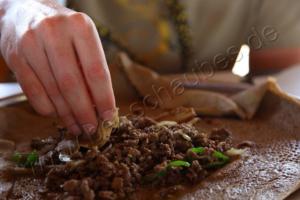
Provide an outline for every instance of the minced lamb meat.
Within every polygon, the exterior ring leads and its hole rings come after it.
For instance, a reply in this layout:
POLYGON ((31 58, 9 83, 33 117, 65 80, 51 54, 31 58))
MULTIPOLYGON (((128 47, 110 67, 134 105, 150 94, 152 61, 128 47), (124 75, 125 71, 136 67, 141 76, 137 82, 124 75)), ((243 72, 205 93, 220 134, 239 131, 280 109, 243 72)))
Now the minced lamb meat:
POLYGON ((158 122, 146 117, 132 118, 120 117, 120 127, 112 132, 109 142, 99 149, 95 149, 80 148, 76 151, 73 144, 69 141, 54 141, 53 138, 43 141, 48 149, 47 153, 42 147, 42 142, 34 140, 33 146, 43 150, 43 155, 40 155, 40 164, 49 166, 50 170, 46 171, 45 184, 50 195, 57 194, 57 199, 83 199, 87 200, 98 199, 104 199, 109 200, 134 198, 135 191, 140 188, 166 188, 160 193, 162 198, 167 198, 172 193, 179 191, 182 185, 193 185, 208 176, 212 171, 225 165, 230 159, 225 152, 231 148, 230 139, 230 133, 225 129, 219 130, 215 130, 211 133, 205 133, 196 129, 193 125, 186 123, 179 124, 175 122, 164 121, 158 122), (67 152, 63 145, 71 146, 67 152), (48 150, 51 145, 52 149, 48 150))

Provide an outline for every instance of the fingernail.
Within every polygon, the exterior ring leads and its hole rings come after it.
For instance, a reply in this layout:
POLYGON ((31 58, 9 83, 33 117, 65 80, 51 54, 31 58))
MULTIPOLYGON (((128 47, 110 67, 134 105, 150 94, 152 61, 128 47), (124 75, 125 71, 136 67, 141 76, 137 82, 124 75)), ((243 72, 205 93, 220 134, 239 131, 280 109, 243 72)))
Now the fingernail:
POLYGON ((106 120, 110 121, 113 120, 115 114, 117 110, 115 109, 111 109, 113 110, 108 110, 103 112, 102 114, 101 112, 101 116, 102 120, 106 120))
POLYGON ((77 136, 81 134, 81 128, 80 130, 79 126, 75 125, 73 125, 68 128, 73 134, 77 136))
POLYGON ((82 125, 82 127, 85 133, 89 135, 91 135, 95 133, 96 131, 96 126, 92 124, 86 124, 82 125))

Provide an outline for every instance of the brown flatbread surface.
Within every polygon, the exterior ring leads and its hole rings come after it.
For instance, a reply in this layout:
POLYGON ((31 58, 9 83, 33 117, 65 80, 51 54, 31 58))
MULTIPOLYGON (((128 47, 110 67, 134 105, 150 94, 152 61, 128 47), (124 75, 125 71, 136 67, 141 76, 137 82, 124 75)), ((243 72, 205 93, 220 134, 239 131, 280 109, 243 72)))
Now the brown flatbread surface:
POLYGON ((227 127, 232 133, 235 144, 245 140, 250 141, 254 141, 256 145, 251 150, 247 152, 246 156, 218 172, 205 181, 193 191, 186 195, 181 199, 283 199, 300 187, 300 106, 286 98, 277 96, 279 95, 269 91, 266 94, 254 119, 248 121, 244 121, 233 119, 215 119, 208 123, 204 120, 199 122, 199 127, 203 129, 210 129, 214 127, 227 127))
MULTIPOLYGON (((295 100, 287 96, 276 88, 270 88, 265 94, 254 118, 250 120, 242 120, 235 118, 203 118, 197 123, 197 127, 201 130, 210 130, 217 127, 228 129, 232 134, 233 142, 236 144, 246 141, 252 141, 255 145, 240 159, 235 161, 206 179, 198 185, 192 188, 176 199, 188 200, 195 199, 215 200, 234 199, 248 199, 267 200, 284 199, 300 188, 300 104, 295 100)), ((151 192, 158 192, 156 191, 151 191, 146 195, 142 195, 142 199, 146 200, 151 199, 151 192)))
MULTIPOLYGON (((255 146, 250 149, 240 160, 235 161, 219 171, 183 195, 178 199, 284 199, 290 194, 298 189, 300 185, 300 104, 295 100, 290 98, 273 88, 267 91, 264 96, 256 114, 252 120, 241 120, 237 118, 202 118, 197 125, 202 130, 218 127, 224 127, 228 129, 232 132, 232 138, 236 144, 246 140, 255 142, 255 146)), ((26 107, 13 107, 0 109, 0 138, 2 138, 15 141, 17 145, 26 143, 33 137, 39 136, 43 137, 48 134, 54 133, 53 119, 46 119, 36 115, 26 107)), ((15 192, 20 191, 28 193, 26 190, 32 190, 32 185, 28 184, 22 184, 23 179, 19 179, 14 185, 20 188, 15 192)), ((128 114, 128 103, 119 103, 121 114, 128 114)), ((9 189, 9 183, 2 181, 0 187, 4 190, 0 190, 0 197, 5 194, 5 187, 9 189)), ((155 115, 162 112, 160 110, 147 111, 147 115, 155 115)), ((37 184, 33 179, 32 184, 37 184)), ((150 194, 148 199, 152 199, 150 194)), ((36 193, 31 191, 29 194, 36 193)))

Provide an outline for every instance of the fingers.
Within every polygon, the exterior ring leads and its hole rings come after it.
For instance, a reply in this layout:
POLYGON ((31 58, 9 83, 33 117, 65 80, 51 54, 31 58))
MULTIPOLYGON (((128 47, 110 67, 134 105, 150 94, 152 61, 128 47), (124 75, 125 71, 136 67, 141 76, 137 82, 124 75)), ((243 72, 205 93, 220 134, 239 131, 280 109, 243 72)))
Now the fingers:
POLYGON ((27 47, 27 49, 21 53, 26 57, 26 58, 32 69, 38 77, 52 103, 54 106, 57 114, 61 118, 65 125, 73 134, 78 135, 82 132, 76 121, 69 106, 64 99, 59 90, 55 80, 52 73, 47 57, 44 50, 38 42, 35 35, 27 34, 23 41, 23 45, 27 47), (32 47, 29 52, 28 48, 31 47, 32 47))
POLYGON ((87 134, 91 134, 95 132, 97 127, 97 120, 95 111, 93 108, 91 99, 89 95, 83 78, 79 67, 77 63, 76 57, 70 38, 67 33, 57 32, 60 34, 56 34, 54 30, 50 35, 46 33, 42 36, 48 36, 44 42, 45 50, 49 60, 51 70, 57 83, 59 89, 61 94, 68 104, 77 121, 83 129, 87 134))
MULTIPOLYGON (((67 126, 75 132, 82 129, 87 133, 91 133, 95 132, 98 125, 98 122, 93 104, 96 104, 97 110, 102 118, 106 119, 112 116, 112 113, 115 109, 115 102, 109 73, 104 54, 97 34, 92 22, 85 15, 69 10, 60 8, 53 4, 49 10, 46 4, 36 4, 35 6, 38 15, 28 12, 22 7, 26 15, 26 18, 19 20, 18 13, 8 12, 13 16, 10 16, 5 24, 6 30, 1 32, 1 51, 6 57, 7 63, 13 63, 17 77, 21 84, 29 100, 38 112, 44 115, 48 115, 56 113, 60 116, 67 126), (9 58, 12 52, 17 55, 13 61, 9 58), (79 33, 74 33, 74 27, 77 27, 79 33), (25 35, 29 33, 29 38, 25 35)), ((30 2, 25 8, 32 6, 30 2)))
POLYGON ((82 67, 83 74, 97 108, 97 110, 101 118, 107 120, 111 120, 116 109, 115 104, 115 98, 113 92, 110 74, 109 71, 99 36, 93 23, 89 18, 84 16, 83 14, 78 13, 74 15, 74 19, 79 26, 72 26, 73 30, 73 42, 82 67))
POLYGON ((37 77, 30 67, 25 61, 20 59, 17 56, 13 58, 12 57, 11 64, 13 66, 16 77, 22 88, 30 103, 36 111, 42 115, 47 116, 54 116, 55 114, 55 109, 47 95, 42 85, 37 77))

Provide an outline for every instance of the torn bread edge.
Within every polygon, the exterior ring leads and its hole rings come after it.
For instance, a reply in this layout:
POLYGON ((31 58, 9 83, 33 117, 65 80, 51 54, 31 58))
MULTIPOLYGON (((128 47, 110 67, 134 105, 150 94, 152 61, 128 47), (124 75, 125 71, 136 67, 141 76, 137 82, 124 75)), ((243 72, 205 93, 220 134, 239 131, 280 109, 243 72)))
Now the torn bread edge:
MULTIPOLYGON (((238 93, 233 96, 229 97, 219 93, 197 89, 185 89, 183 93, 170 100, 163 96, 161 98, 163 103, 159 102, 160 109, 172 109, 181 106, 194 108, 198 115, 203 116, 201 115, 207 116, 218 117, 234 115, 242 119, 252 119, 254 116, 266 92, 271 90, 284 97, 294 102, 300 102, 282 91, 277 84, 275 78, 268 78, 267 81, 259 85, 256 85, 248 89, 238 93)), ((132 85, 138 92, 141 96, 145 97, 153 94, 153 86, 162 87, 166 90, 171 91, 170 85, 164 76, 162 76, 148 68, 133 62, 125 53, 120 53, 119 56, 120 65, 132 85)))

